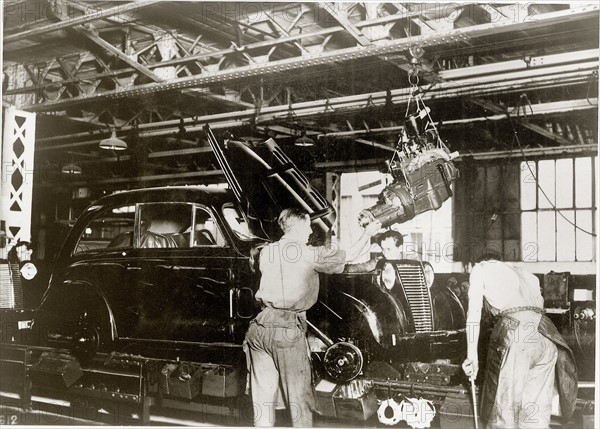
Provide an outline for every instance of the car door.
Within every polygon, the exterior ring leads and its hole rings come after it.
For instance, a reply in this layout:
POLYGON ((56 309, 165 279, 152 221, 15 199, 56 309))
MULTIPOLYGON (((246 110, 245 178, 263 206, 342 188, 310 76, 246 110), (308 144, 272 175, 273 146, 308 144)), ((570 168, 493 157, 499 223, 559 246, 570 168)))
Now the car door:
POLYGON ((126 257, 126 283, 118 290, 113 290, 115 300, 121 306, 115 316, 120 341, 177 341, 206 343, 221 342, 234 342, 234 316, 232 306, 233 266, 235 255, 208 209, 200 205, 185 203, 149 203, 137 205, 136 214, 137 225, 133 247, 123 252, 126 257))

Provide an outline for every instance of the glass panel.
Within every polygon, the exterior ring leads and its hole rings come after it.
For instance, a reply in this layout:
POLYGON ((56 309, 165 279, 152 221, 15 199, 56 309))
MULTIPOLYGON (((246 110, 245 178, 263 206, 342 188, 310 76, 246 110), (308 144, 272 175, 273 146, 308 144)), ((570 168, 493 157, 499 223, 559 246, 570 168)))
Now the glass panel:
POLYGON ((226 222, 237 237, 243 240, 247 240, 258 239, 259 237, 255 236, 250 230, 249 226, 243 214, 234 206, 230 204, 225 204, 222 209, 223 216, 226 222))
POLYGON ((556 219, 557 225, 557 261, 575 261, 575 241, 574 212, 573 210, 562 210, 557 213, 556 219))
POLYGON ((125 248, 132 247, 133 237, 135 206, 122 206, 108 209, 102 212, 91 221, 84 229, 77 245, 73 253, 76 254, 81 252, 90 251, 107 248, 125 248))
POLYGON ((162 203, 163 204, 145 204, 140 206, 138 219, 139 223, 139 239, 137 242, 139 248, 176 248, 189 247, 189 233, 192 217, 192 206, 189 204, 184 204, 162 203))
POLYGON ((521 216, 522 225, 521 232, 521 248, 522 260, 528 262, 537 261, 538 254, 537 233, 537 212, 524 212, 521 216))
POLYGON ((575 199, 576 207, 590 208, 592 204, 592 173, 591 158, 587 157, 583 158, 575 158, 575 170, 576 188, 575 199))
POLYGON ((535 179, 536 173, 536 163, 533 161, 521 162, 521 176, 520 180, 521 186, 521 210, 531 210, 536 208, 536 183, 535 179))
POLYGON ((543 160, 538 162, 538 182, 540 187, 538 197, 538 208, 552 208, 555 204, 555 160, 543 160))
POLYGON ((554 261, 556 257, 555 254, 556 250, 555 243, 556 236, 555 227, 555 217, 556 215, 554 211, 542 211, 538 213, 538 226, 537 224, 538 232, 538 261, 554 261))
POLYGON ((573 158, 568 158, 566 159, 560 159, 556 161, 556 175, 557 179, 556 184, 556 202, 557 208, 573 208, 573 158))
POLYGON ((576 256, 578 261, 591 261, 593 256, 593 238, 590 234, 592 231, 592 210, 579 210, 576 214, 576 223, 579 228, 576 231, 576 256))
POLYGON ((208 211, 202 208, 196 207, 195 222, 193 237, 193 247, 202 246, 225 246, 226 242, 220 229, 215 221, 208 211))

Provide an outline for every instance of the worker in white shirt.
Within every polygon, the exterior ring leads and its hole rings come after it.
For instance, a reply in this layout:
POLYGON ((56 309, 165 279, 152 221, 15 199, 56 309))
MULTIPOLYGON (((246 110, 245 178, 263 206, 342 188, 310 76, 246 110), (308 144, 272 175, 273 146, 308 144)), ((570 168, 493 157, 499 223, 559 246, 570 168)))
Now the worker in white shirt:
POLYGON ((371 238, 382 226, 378 221, 367 225, 361 237, 347 252, 334 248, 308 246, 307 241, 312 231, 308 214, 300 209, 284 209, 279 217, 278 222, 284 233, 281 239, 264 247, 260 252, 259 263, 261 278, 256 298, 264 308, 251 322, 243 345, 249 369, 250 387, 254 411, 254 425, 259 426, 274 426, 274 409, 289 408, 293 427, 312 427, 312 411, 314 407, 310 354, 306 338, 306 311, 314 305, 317 300, 319 291, 319 273, 341 273, 347 260, 353 260, 366 250, 371 238))

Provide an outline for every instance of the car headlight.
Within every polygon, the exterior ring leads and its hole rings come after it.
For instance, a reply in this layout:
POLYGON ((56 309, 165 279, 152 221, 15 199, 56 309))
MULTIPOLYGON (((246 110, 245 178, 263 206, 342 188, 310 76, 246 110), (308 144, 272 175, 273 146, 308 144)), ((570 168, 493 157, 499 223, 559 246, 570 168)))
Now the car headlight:
POLYGON ((389 263, 385 263, 382 270, 381 277, 381 281, 386 288, 386 289, 390 290, 394 287, 396 279, 396 272, 393 264, 389 263))
POLYGON ((429 262, 422 262, 425 280, 425 282, 428 288, 431 288, 434 282, 434 277, 435 275, 434 270, 432 266, 429 262))
POLYGON ((37 270, 36 266, 32 263, 31 262, 27 262, 21 267, 20 272, 24 279, 29 280, 33 279, 37 274, 37 270))

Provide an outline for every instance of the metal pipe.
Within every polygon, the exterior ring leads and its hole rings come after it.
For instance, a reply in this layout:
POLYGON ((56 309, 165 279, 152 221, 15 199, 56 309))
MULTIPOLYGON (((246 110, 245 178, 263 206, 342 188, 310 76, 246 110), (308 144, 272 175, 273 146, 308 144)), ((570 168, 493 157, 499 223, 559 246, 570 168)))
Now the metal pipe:
POLYGON ((470 377, 470 381, 472 398, 473 411, 474 425, 475 429, 478 429, 478 419, 477 408, 476 389, 475 384, 474 377, 470 377))
POLYGON ((390 387, 398 389, 415 390, 420 392, 438 394, 442 393, 451 394, 468 394, 467 390, 462 387, 456 386, 441 386, 421 384, 417 384, 413 382, 406 382, 394 380, 373 379, 373 384, 378 387, 386 388, 390 387))

